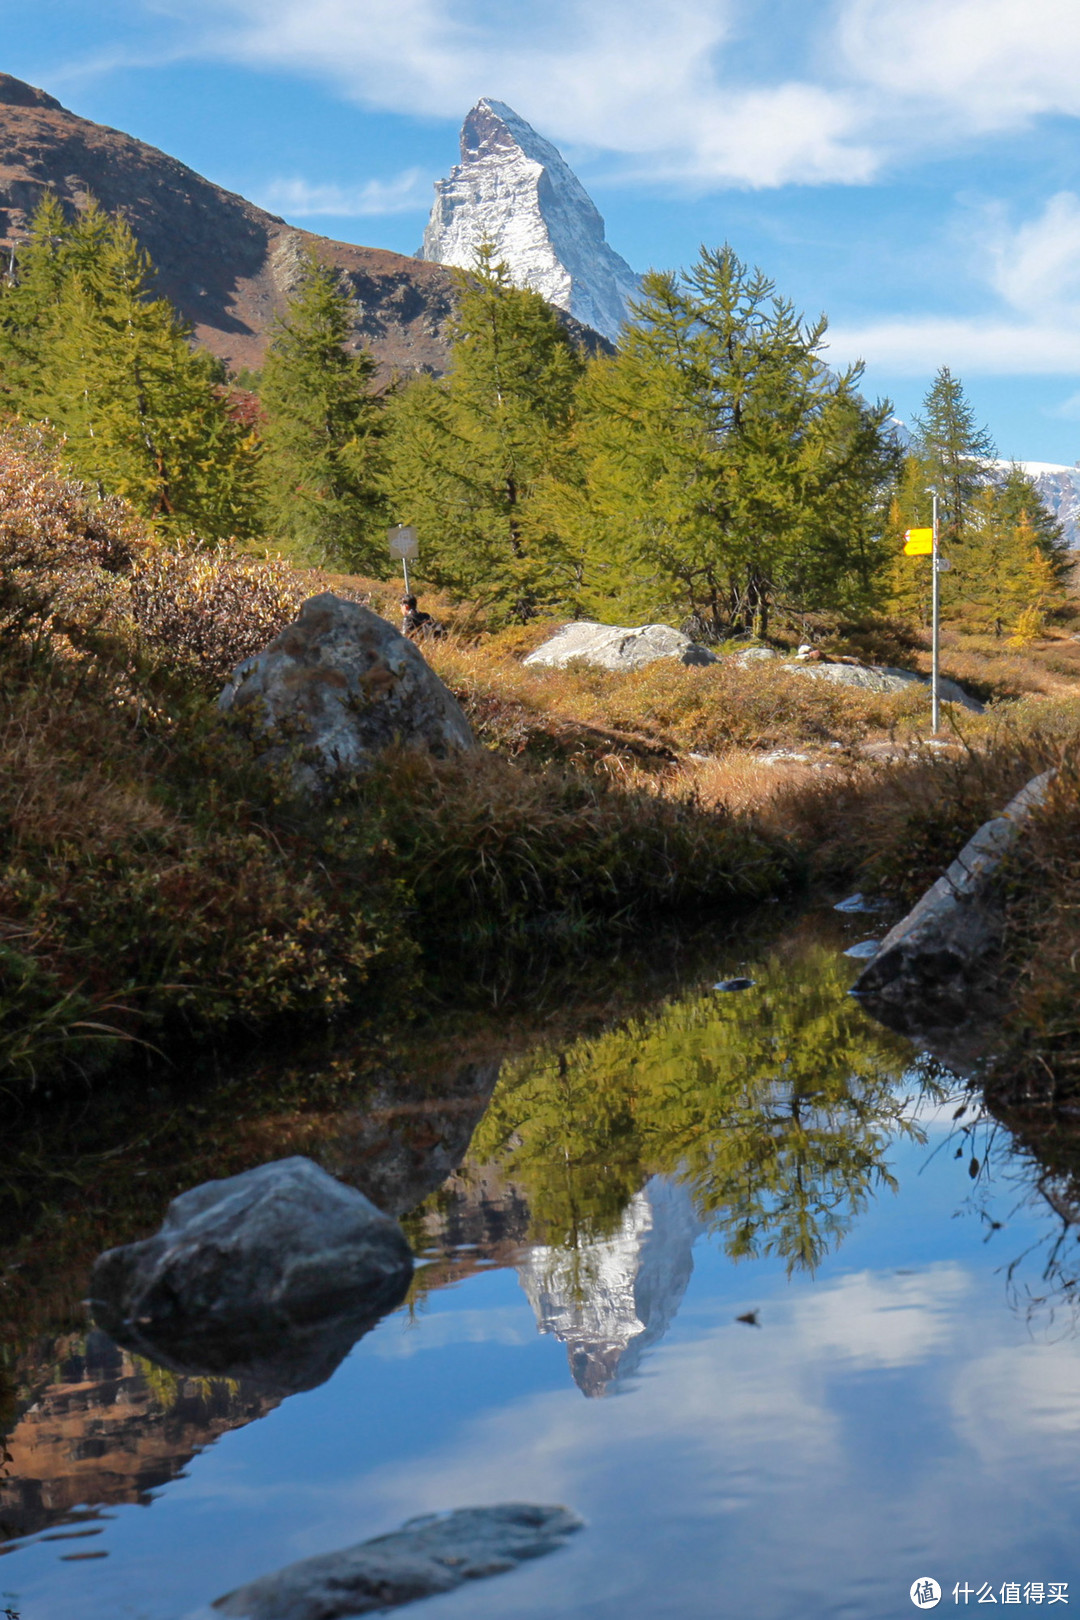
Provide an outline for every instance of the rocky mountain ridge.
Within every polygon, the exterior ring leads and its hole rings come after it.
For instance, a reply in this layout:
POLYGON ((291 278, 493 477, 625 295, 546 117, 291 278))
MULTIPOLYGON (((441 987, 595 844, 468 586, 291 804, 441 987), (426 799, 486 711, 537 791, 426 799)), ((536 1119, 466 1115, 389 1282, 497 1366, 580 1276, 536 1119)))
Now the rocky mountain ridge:
MULTIPOLYGON (((446 267, 384 250, 336 241, 294 227, 135 137, 77 116, 44 91, 0 73, 0 248, 4 264, 26 233, 44 189, 51 188, 70 208, 80 208, 93 195, 107 211, 122 213, 155 263, 159 288, 191 324, 198 341, 232 367, 260 367, 270 327, 295 286, 303 248, 340 269, 352 288, 356 312, 352 344, 369 346, 385 376, 446 371, 456 286, 446 267)), ((568 318, 567 325, 587 347, 596 348, 598 338, 568 318)))
POLYGON ((627 300, 637 295, 640 279, 606 241, 603 219, 578 179, 559 152, 506 104, 483 97, 466 116, 460 136, 461 160, 446 179, 436 182, 436 197, 419 255, 423 260, 468 268, 482 243, 492 243, 497 260, 505 260, 517 285, 528 287, 613 342, 627 316, 627 300))
POLYGON ((446 368, 454 291, 450 275, 440 267, 383 250, 337 242, 297 228, 208 180, 175 159, 123 132, 82 119, 46 93, 7 75, 0 75, 0 245, 9 250, 25 238, 34 209, 47 186, 74 209, 92 195, 109 211, 120 211, 156 264, 159 288, 193 326, 198 341, 232 366, 260 366, 269 327, 295 285, 302 247, 340 268, 351 284, 356 302, 355 344, 368 343, 385 372, 442 372, 446 368))

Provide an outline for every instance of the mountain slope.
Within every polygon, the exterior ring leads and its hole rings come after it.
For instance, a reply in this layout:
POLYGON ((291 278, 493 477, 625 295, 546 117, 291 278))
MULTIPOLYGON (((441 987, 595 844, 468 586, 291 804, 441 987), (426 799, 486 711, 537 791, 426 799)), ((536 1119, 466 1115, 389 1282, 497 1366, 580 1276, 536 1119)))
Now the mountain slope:
MULTIPOLYGON (((1067 545, 1074 550, 1080 548, 1080 463, 1072 466, 1063 464, 1023 461, 1018 464, 1033 480, 1044 505, 1062 525, 1067 545)), ((998 461, 993 464, 1001 475, 1007 474, 1012 462, 998 461)))
POLYGON ((231 365, 259 366, 269 325, 296 282, 299 250, 305 246, 346 273, 357 297, 356 341, 368 344, 386 372, 445 371, 448 352, 447 329, 453 306, 453 282, 445 268, 382 250, 338 242, 298 229, 207 180, 174 159, 124 133, 78 117, 42 91, 0 73, 0 242, 8 249, 26 236, 29 221, 45 186, 52 186, 63 201, 77 207, 91 193, 110 211, 121 210, 157 266, 159 287, 192 324, 200 342, 231 365))
POLYGON ((446 179, 436 183, 436 198, 420 252, 422 260, 468 267, 481 243, 491 243, 519 285, 531 287, 553 304, 614 341, 627 314, 627 300, 638 294, 639 278, 605 240, 603 218, 559 152, 504 103, 482 98, 466 117, 461 132, 461 161, 446 179))

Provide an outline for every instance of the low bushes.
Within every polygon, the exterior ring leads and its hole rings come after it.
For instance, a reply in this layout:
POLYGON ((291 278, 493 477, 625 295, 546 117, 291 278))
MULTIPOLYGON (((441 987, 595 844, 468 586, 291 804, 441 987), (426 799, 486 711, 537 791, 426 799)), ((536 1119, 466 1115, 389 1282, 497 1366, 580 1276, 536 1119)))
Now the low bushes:
POLYGON ((563 670, 528 668, 485 644, 468 646, 453 641, 433 645, 430 659, 464 706, 484 742, 513 753, 545 748, 553 730, 561 724, 586 724, 612 733, 647 739, 673 752, 721 753, 732 748, 792 746, 838 742, 845 746, 875 735, 911 730, 929 714, 929 694, 923 687, 886 695, 804 678, 764 662, 742 665, 730 658, 708 667, 686 667, 673 660, 659 660, 635 672, 617 673, 575 665, 563 670))
POLYGON ((313 834, 284 813, 271 781, 253 767, 247 752, 218 719, 159 689, 147 691, 139 711, 118 706, 104 673, 77 678, 61 664, 44 680, 9 657, 1 668, 8 698, 0 726, 0 937, 7 939, 0 1000, 0 1049, 9 1079, 33 1080, 59 1070, 94 1068, 103 1044, 124 1036, 159 1042, 237 1025, 332 1015, 360 1000, 384 966, 400 978, 414 955, 377 829, 354 833, 348 861, 363 865, 363 882, 345 886, 313 834))

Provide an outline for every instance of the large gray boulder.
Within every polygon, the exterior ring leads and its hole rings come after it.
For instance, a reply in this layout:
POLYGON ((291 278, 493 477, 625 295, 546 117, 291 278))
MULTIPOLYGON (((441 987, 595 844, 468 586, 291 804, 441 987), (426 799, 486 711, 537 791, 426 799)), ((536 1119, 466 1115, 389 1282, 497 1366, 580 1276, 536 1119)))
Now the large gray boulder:
POLYGON ((636 628, 609 626, 589 621, 575 621, 564 626, 554 635, 524 659, 524 664, 533 667, 564 667, 578 659, 592 666, 615 671, 635 670, 661 658, 673 658, 686 665, 707 665, 718 661, 714 654, 679 631, 660 623, 636 628))
POLYGON ((296 769, 297 785, 312 788, 328 777, 365 770, 379 753, 394 743, 443 757, 476 747, 468 722, 453 695, 432 671, 417 646, 381 617, 359 604, 326 593, 305 602, 296 621, 284 629, 258 656, 241 662, 218 700, 221 709, 249 716, 271 745, 266 757, 279 760, 299 751, 301 762, 296 769))
POLYGON ((857 979, 851 991, 875 1017, 900 1033, 922 1038, 947 1057, 950 1039, 961 1062, 967 1057, 962 1034, 998 1016, 1007 1000, 993 970, 1001 942, 1004 919, 1000 867, 1017 843, 1029 814, 1044 801, 1053 773, 1048 771, 1029 782, 999 816, 983 824, 944 873, 900 922, 886 936, 869 964, 857 979))
POLYGON ((336 1552, 303 1560, 216 1599, 212 1611, 202 1611, 190 1620, 214 1620, 214 1614, 248 1620, 340 1620, 398 1606, 451 1590, 468 1581, 511 1570, 522 1562, 557 1549, 583 1522, 565 1507, 509 1503, 501 1506, 463 1509, 412 1520, 400 1530, 336 1552))
POLYGON ((146 1240, 105 1251, 93 1266, 90 1303, 96 1323, 124 1345, 184 1374, 242 1376, 278 1393, 311 1387, 327 1378, 358 1337, 405 1296, 413 1269, 412 1252, 401 1228, 359 1192, 342 1184, 308 1159, 299 1156, 269 1163, 229 1178, 199 1185, 174 1199, 157 1234, 146 1240))
MULTIPOLYGON (((813 679, 884 693, 903 691, 914 686, 929 687, 930 677, 915 671, 905 670, 892 666, 808 663, 785 663, 781 667, 792 673, 813 679)), ((939 682, 941 701, 958 704, 975 713, 982 713, 985 707, 957 683, 942 677, 939 682)))

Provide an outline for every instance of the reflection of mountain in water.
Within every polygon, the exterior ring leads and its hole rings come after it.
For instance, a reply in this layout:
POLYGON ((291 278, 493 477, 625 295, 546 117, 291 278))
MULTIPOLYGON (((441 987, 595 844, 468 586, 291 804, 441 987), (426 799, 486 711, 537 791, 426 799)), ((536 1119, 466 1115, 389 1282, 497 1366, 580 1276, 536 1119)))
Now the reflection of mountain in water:
POLYGON ((150 1492, 178 1476, 192 1456, 223 1433, 260 1417, 278 1403, 227 1379, 176 1379, 121 1351, 105 1333, 94 1331, 84 1337, 74 1335, 40 1344, 34 1366, 24 1362, 19 1369, 23 1408, 11 1432, 0 1443, 0 1541, 33 1534, 63 1520, 80 1504, 147 1502, 150 1492))
POLYGON ((685 1188, 655 1176, 628 1203, 617 1231, 606 1238, 583 1243, 574 1249, 535 1246, 518 1265, 518 1275, 543 1333, 552 1333, 567 1346, 572 1375, 586 1397, 603 1395, 634 1373, 645 1350, 662 1339, 681 1302, 693 1269, 692 1246, 702 1227, 685 1188))

